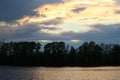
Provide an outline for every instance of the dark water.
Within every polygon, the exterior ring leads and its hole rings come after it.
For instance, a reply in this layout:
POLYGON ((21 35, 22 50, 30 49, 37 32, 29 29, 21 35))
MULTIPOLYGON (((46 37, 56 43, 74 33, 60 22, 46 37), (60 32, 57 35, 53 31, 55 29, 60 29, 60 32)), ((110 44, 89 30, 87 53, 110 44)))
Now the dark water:
POLYGON ((20 67, 4 66, 0 66, 0 80, 120 80, 120 67, 101 67, 87 68, 71 67, 55 68, 51 68, 39 67, 20 67))

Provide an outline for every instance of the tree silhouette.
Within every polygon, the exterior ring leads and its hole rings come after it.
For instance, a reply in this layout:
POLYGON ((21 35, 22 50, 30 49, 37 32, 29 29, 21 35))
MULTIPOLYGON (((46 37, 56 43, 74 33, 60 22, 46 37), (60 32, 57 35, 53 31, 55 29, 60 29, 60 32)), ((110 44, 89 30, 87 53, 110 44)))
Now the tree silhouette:
POLYGON ((0 64, 3 65, 12 65, 29 66, 119 66, 120 64, 120 45, 116 44, 107 44, 101 43, 103 44, 97 44, 93 41, 89 42, 84 42, 81 46, 80 44, 79 48, 74 48, 72 45, 69 51, 69 49, 64 42, 57 42, 47 43, 44 47, 43 53, 41 50, 41 45, 40 43, 30 42, 12 42, 12 41, 9 43, 4 43, 0 48, 0 64))

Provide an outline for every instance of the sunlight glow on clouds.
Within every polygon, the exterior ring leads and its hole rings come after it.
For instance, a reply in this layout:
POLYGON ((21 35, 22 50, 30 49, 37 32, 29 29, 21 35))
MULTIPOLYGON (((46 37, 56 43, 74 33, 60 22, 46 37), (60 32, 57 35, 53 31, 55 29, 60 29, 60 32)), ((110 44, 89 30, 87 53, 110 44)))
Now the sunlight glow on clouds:
POLYGON ((49 40, 38 40, 38 42, 40 42, 49 43, 53 41, 49 40))
MULTIPOLYGON (((120 8, 114 4, 117 3, 113 0, 63 0, 64 2, 65 3, 53 4, 48 4, 38 8, 33 11, 36 11, 39 15, 41 14, 47 16, 40 19, 39 20, 39 21, 43 21, 50 20, 54 19, 58 17, 62 18, 63 21, 57 25, 54 26, 62 29, 60 31, 56 31, 42 30, 47 33, 52 33, 52 35, 54 31, 55 34, 69 31, 77 32, 81 32, 79 33, 84 32, 82 33, 95 29, 92 27, 88 25, 103 24, 111 24, 120 23, 120 19, 119 21, 120 15, 115 14, 115 10, 117 9, 120 10, 120 8), (77 12, 78 13, 73 12, 74 9, 81 9, 79 8, 83 9, 77 12), (73 23, 75 24, 74 26, 69 23, 73 23), (80 25, 85 25, 85 27, 84 27, 80 25)), ((37 21, 35 20, 33 19, 33 21, 37 21)), ((31 20, 32 22, 32 19, 31 20)))
MULTIPOLYGON (((120 12, 119 14, 120 8, 120 4, 119 6, 117 0, 61 0, 64 2, 52 3, 45 4, 41 6, 40 6, 35 9, 33 9, 33 13, 34 12, 37 14, 29 16, 27 15, 26 15, 20 19, 19 19, 9 22, 0 21, 0 27, 7 27, 8 29, 8 31, 13 29, 14 27, 16 31, 19 28, 21 28, 21 33, 23 29, 24 30, 23 26, 24 27, 28 28, 29 25, 32 25, 32 28, 36 28, 38 29, 36 33, 38 34, 42 34, 55 36, 59 36, 61 37, 63 33, 70 33, 79 34, 81 35, 86 33, 86 34, 92 31, 99 32, 97 33, 102 32, 102 29, 93 25, 113 25, 120 24, 120 12)), ((73 42, 78 42, 80 41, 75 39, 70 39, 72 43, 73 42)), ((49 40, 44 39, 40 41, 43 42, 49 42, 49 40)), ((108 26, 107 26, 108 28, 110 27, 108 26)), ((117 29, 119 28, 118 26, 117 29)), ((35 32, 34 33, 35 35, 35 32)))
MULTIPOLYGON (((89 20, 93 19, 97 20, 95 19, 102 20, 109 20, 111 19, 114 20, 112 19, 116 20, 116 18, 113 18, 113 16, 117 17, 118 20, 118 17, 120 17, 120 15, 116 15, 114 12, 114 10, 118 9, 119 11, 120 9, 118 6, 114 5, 109 5, 111 6, 105 5, 94 5, 90 4, 90 2, 93 3, 101 3, 101 2, 105 4, 105 3, 112 4, 110 3, 114 4, 116 2, 112 0, 100 0, 102 1, 98 0, 76 0, 78 1, 72 0, 67 0, 68 2, 61 3, 57 4, 49 4, 41 6, 34 10, 36 12, 38 13, 36 14, 43 15, 44 15, 44 17, 42 16, 33 16, 28 19, 28 17, 23 18, 23 19, 20 20, 22 21, 18 20, 21 22, 25 21, 30 22, 42 22, 48 20, 54 19, 60 17, 58 18, 63 18, 64 22, 67 23, 69 21, 75 21, 73 22, 77 21, 82 22, 85 20, 89 20), (87 9, 83 9, 85 10, 78 12, 80 13, 75 13, 71 10, 79 8, 83 8, 83 7, 87 9), (25 19, 27 18, 27 20, 25 19), (74 2, 76 3, 73 3, 74 2), (84 2, 86 3, 83 3, 84 2)), ((98 20, 96 23, 99 22, 98 20)))
POLYGON ((6 23, 2 21, 0 23, 0 27, 6 26, 6 23))
POLYGON ((62 0, 65 2, 69 2, 73 3, 82 4, 95 5, 100 4, 98 5, 102 4, 106 4, 104 3, 109 4, 113 4, 117 3, 113 0, 62 0))
POLYGON ((79 43, 81 41, 79 40, 70 40, 70 42, 75 43, 79 43))
POLYGON ((60 28, 55 30, 43 29, 41 30, 42 32, 50 34, 57 34, 55 35, 60 34, 65 32, 69 32, 80 33, 84 33, 92 30, 99 31, 100 31, 100 30, 94 27, 86 26, 72 23, 65 23, 67 24, 63 24, 56 26, 56 27, 60 28))
POLYGON ((44 29, 40 30, 49 34, 59 34, 63 32, 67 32, 71 31, 81 33, 87 32, 91 30, 95 30, 96 29, 88 25, 103 24, 113 24, 120 23, 120 19, 119 21, 120 16, 119 14, 115 14, 115 11, 120 9, 118 5, 115 5, 116 2, 113 0, 63 0, 64 2, 65 3, 60 3, 48 4, 41 6, 34 10, 38 15, 36 16, 27 16, 17 21, 20 25, 29 24, 39 24, 48 26, 49 25, 54 25, 54 27, 61 29, 59 30, 54 30, 44 29), (77 10, 77 14, 75 11, 72 10, 77 10))

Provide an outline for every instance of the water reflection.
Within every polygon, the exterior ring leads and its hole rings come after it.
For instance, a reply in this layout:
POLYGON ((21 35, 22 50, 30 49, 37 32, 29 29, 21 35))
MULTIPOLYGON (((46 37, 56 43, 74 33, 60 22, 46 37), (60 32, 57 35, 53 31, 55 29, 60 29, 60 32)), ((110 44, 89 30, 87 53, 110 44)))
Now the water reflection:
POLYGON ((36 67, 14 67, 0 66, 0 80, 119 80, 120 78, 120 67, 104 67, 88 68, 82 68, 76 67, 70 68, 72 67, 58 68, 52 68, 36 67))

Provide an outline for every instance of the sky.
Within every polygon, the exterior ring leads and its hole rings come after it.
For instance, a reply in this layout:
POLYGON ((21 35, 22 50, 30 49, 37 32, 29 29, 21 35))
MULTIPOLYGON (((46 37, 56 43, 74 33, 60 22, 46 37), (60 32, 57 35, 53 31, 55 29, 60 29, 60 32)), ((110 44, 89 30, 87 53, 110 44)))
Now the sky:
POLYGON ((100 42, 111 43, 120 43, 120 1, 118 0, 9 0, 11 1, 5 0, 0 0, 0 40, 4 39, 7 41, 33 41, 42 42, 46 43, 54 41, 62 41, 73 44, 80 44, 81 42, 90 41, 100 42))

